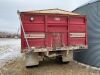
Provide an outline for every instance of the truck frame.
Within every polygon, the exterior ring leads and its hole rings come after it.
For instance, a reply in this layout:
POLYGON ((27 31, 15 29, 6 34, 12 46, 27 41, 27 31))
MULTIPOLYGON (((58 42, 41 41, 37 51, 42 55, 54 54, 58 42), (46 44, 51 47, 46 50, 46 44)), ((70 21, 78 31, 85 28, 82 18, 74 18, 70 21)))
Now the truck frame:
POLYGON ((86 17, 87 16, 81 15, 74 13, 59 9, 48 9, 46 10, 38 10, 32 11, 18 12, 21 26, 21 52, 24 53, 25 53, 25 59, 26 67, 35 66, 39 65, 39 61, 43 61, 45 57, 49 58, 56 57, 57 61, 59 61, 63 63, 66 63, 73 60, 73 52, 75 51, 79 51, 84 50, 88 48, 87 34, 86 17))

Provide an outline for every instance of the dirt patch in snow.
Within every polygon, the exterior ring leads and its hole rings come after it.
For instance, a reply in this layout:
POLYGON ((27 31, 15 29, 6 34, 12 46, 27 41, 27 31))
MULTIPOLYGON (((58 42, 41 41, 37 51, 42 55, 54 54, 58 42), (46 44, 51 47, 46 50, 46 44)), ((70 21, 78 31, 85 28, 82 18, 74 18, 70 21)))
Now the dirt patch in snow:
MULTIPOLYGON (((74 61, 69 63, 70 64, 58 64, 53 60, 46 60, 40 63, 41 64, 37 67, 29 69, 25 69, 27 68, 25 67, 23 59, 24 55, 20 54, 20 43, 18 43, 18 40, 14 40, 19 44, 14 44, 14 41, 13 43, 11 42, 12 44, 7 43, 7 42, 3 45, 0 46, 5 46, 5 49, 4 47, 0 47, 1 48, 0 52, 1 52, 0 56, 4 59, 4 62, 3 61, 3 59, 2 61, 0 57, 0 64, 1 62, 0 66, 3 65, 2 68, 0 68, 0 75, 100 75, 100 71, 98 70, 93 69, 89 68, 86 68, 88 67, 82 65, 75 62, 74 61), (3 63, 6 64, 4 66, 3 63), (5 45, 6 43, 6 47, 5 45)), ((12 41, 11 39, 10 41, 12 41)))
POLYGON ((17 57, 21 56, 20 49, 20 39, 2 39, 4 38, 0 39, 0 68, 1 68, 8 63, 12 62, 12 61, 16 60, 17 57))
POLYGON ((55 61, 51 60, 53 61, 49 60, 39 63, 41 64, 37 67, 29 69, 26 69, 24 65, 23 58, 17 58, 19 59, 15 59, 17 60, 5 66, 1 69, 0 68, 1 72, 0 73, 3 75, 100 75, 100 71, 95 70, 87 68, 78 64, 74 62, 70 62, 69 64, 57 64, 55 61))

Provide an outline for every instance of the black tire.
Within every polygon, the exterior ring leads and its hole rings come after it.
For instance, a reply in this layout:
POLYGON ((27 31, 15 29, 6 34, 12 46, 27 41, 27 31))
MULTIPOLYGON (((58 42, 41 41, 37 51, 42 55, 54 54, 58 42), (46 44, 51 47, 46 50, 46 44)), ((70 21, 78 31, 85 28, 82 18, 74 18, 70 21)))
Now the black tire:
POLYGON ((69 61, 65 61, 67 62, 62 62, 62 64, 69 64, 71 62, 69 61))
POLYGON ((33 65, 29 66, 26 66, 26 68, 34 68, 39 66, 37 65, 33 65))
POLYGON ((60 64, 68 64, 70 61, 63 62, 62 60, 62 56, 57 56, 56 58, 56 62, 60 64))
POLYGON ((60 56, 56 56, 56 62, 59 64, 63 63, 62 62, 62 57, 60 56))

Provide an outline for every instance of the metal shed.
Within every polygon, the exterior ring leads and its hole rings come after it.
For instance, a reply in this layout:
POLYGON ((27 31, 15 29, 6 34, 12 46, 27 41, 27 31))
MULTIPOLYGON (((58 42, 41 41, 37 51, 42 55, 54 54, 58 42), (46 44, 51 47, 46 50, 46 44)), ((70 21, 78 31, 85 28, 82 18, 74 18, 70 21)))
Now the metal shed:
POLYGON ((87 26, 88 30, 88 38, 89 42, 88 40, 89 47, 88 50, 79 52, 75 52, 74 54, 75 56, 75 60, 76 60, 83 63, 91 65, 96 67, 100 67, 100 0, 96 1, 91 3, 89 3, 85 5, 80 7, 73 11, 74 12, 84 15, 87 15, 87 24, 88 28, 87 26))

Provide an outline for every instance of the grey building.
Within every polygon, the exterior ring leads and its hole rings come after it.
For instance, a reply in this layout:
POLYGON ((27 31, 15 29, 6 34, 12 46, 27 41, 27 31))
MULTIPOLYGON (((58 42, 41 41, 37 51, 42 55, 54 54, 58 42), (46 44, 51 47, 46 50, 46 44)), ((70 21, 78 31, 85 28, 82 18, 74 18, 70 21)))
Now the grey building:
POLYGON ((76 12, 80 14, 88 16, 87 17, 87 21, 88 35, 88 40, 89 48, 87 50, 79 52, 76 52, 74 53, 75 59, 76 60, 83 63, 98 67, 100 67, 100 1, 98 0, 99 1, 95 1, 91 3, 89 3, 85 5, 80 7, 73 11, 74 12, 76 12))

